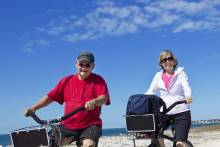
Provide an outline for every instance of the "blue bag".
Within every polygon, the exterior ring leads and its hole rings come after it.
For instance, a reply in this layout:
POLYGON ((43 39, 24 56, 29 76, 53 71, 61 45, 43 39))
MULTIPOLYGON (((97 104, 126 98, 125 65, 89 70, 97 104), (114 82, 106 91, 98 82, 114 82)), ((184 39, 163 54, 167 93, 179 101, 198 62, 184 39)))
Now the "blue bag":
POLYGON ((160 113, 160 109, 162 105, 162 99, 159 97, 155 95, 148 95, 140 94, 136 94, 131 96, 130 95, 127 105, 126 115, 135 115, 152 114, 158 114, 160 113))

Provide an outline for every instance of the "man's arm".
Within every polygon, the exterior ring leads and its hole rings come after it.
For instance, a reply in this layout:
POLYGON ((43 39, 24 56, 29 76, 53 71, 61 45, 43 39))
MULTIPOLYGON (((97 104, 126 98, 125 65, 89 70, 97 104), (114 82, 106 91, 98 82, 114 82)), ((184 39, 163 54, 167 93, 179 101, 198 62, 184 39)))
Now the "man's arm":
POLYGON ((35 104, 30 108, 26 109, 24 113, 24 114, 27 118, 31 113, 36 111, 37 110, 50 104, 52 101, 46 94, 45 96, 44 96, 35 104))
POLYGON ((94 109, 96 106, 100 106, 104 104, 106 104, 108 97, 106 95, 102 95, 85 103, 85 109, 89 111, 94 109))

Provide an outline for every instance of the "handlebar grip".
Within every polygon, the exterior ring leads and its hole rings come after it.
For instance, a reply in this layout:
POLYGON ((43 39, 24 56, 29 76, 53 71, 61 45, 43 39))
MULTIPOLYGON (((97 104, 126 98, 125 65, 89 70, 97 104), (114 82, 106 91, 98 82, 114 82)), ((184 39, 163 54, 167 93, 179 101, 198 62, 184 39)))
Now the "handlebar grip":
POLYGON ((44 120, 41 120, 34 112, 30 113, 30 115, 37 123, 43 125, 44 124, 53 123, 51 124, 56 123, 57 123, 66 119, 67 119, 77 113, 81 111, 84 111, 85 109, 85 107, 80 107, 71 112, 65 115, 60 118, 53 119, 48 121, 44 120))
POLYGON ((42 125, 45 124, 47 124, 47 121, 43 120, 42 120, 33 112, 29 114, 31 115, 30 116, 38 123, 42 125))
POLYGON ((179 101, 175 102, 163 112, 164 114, 167 113, 177 105, 185 103, 187 103, 187 101, 185 100, 181 100, 183 101, 179 101))
POLYGON ((69 118, 75 114, 81 111, 85 111, 85 107, 80 107, 71 112, 59 118, 54 119, 49 121, 49 123, 56 123, 60 122, 69 118))
POLYGON ((61 117, 60 120, 61 121, 65 120, 77 113, 81 111, 85 111, 85 107, 80 107, 71 112, 61 117))

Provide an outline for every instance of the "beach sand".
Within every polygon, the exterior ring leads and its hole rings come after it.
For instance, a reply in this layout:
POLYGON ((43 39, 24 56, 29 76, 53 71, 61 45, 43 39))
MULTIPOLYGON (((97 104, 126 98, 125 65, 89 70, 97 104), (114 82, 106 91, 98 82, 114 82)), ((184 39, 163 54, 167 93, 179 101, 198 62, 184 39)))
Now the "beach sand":
MULTIPOLYGON (((189 139, 192 143, 194 147, 220 147, 220 124, 218 125, 213 125, 205 126, 201 127, 191 128, 189 135, 189 139)), ((133 141, 130 139, 128 139, 127 135, 119 135, 121 136, 104 137, 106 136, 101 137, 99 141, 99 147, 133 147, 133 141)), ((148 139, 140 139, 136 140, 136 147, 148 147, 150 140, 148 139)), ((165 141, 166 147, 172 147, 172 143, 170 141, 166 140, 165 141)), ((74 142, 72 145, 66 146, 64 147, 75 147, 74 142)), ((167 134, 171 133, 167 131, 166 134, 167 134)), ((7 146, 10 147, 12 146, 7 146)))
MULTIPOLYGON (((189 139, 192 143, 194 147, 220 147, 220 125, 208 125, 210 126, 206 126, 194 128, 191 129, 189 135, 189 139)), ((133 141, 129 139, 128 139, 126 135, 120 135, 122 136, 103 137, 101 137, 99 143, 99 147, 133 147, 133 141)), ((137 140, 136 141, 136 147, 146 147, 149 145, 150 141, 149 139, 139 139, 137 140)), ((165 143, 167 147, 171 147, 172 145, 171 141, 165 140, 165 143)), ((169 132, 165 132, 168 134, 169 134, 169 132)))
POLYGON ((192 143, 193 143, 194 147, 220 147, 220 125, 209 125, 211 126, 206 126, 202 127, 194 128, 190 130, 189 139, 192 143))

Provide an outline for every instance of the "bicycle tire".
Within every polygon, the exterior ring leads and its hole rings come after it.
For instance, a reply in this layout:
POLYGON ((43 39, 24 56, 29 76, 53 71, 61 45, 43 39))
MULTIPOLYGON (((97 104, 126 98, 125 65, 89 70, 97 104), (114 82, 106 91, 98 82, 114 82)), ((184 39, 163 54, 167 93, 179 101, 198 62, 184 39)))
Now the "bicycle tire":
MULTIPOLYGON (((185 141, 186 147, 193 147, 193 144, 189 141, 187 139, 186 143, 185 141)), ((176 147, 176 143, 175 144, 174 142, 173 147, 176 147)))
POLYGON ((148 147, 160 147, 160 143, 159 143, 158 139, 153 139, 152 138, 151 143, 148 147))
POLYGON ((187 147, 193 147, 193 144, 189 141, 188 140, 186 141, 187 147))

